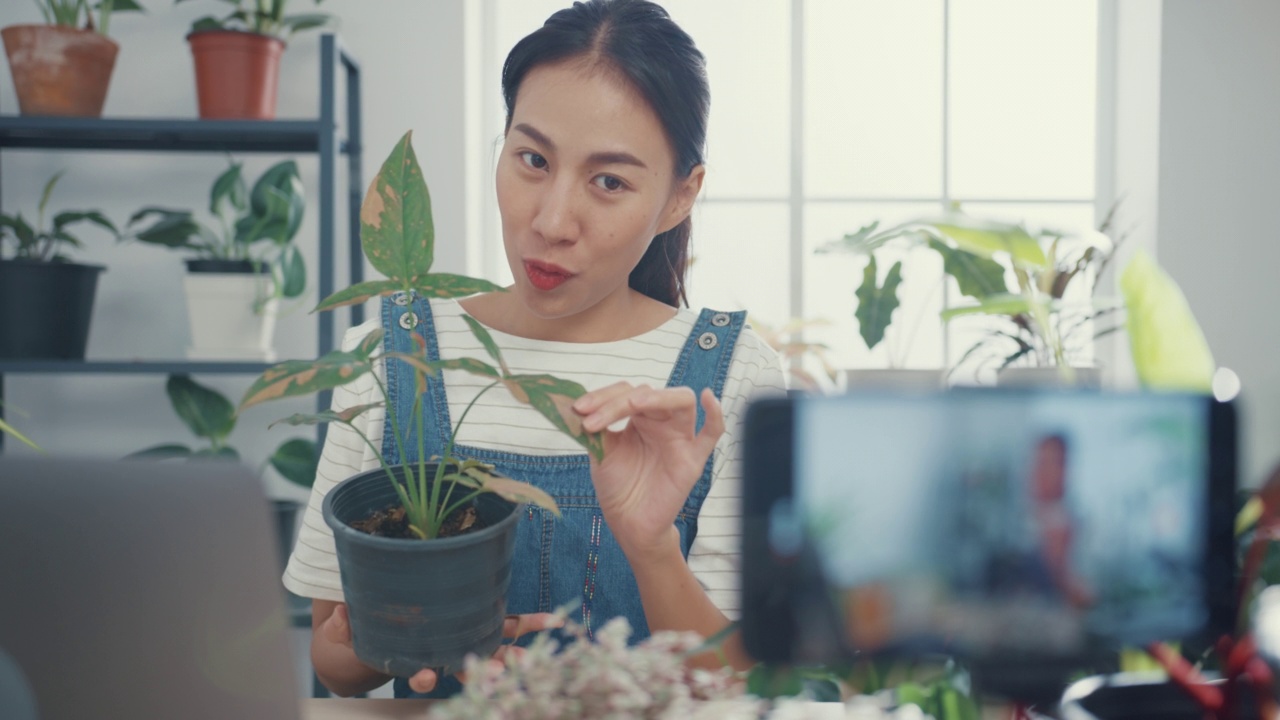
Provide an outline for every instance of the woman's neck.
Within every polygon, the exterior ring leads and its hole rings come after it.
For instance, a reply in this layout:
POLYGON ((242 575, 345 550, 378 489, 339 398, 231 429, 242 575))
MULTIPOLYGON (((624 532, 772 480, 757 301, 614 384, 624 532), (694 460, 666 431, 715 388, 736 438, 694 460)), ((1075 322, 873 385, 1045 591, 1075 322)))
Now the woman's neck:
POLYGON ((675 316, 677 309, 627 288, 625 293, 618 293, 583 311, 570 316, 554 318, 545 318, 535 315, 511 292, 488 293, 465 299, 459 303, 465 311, 486 326, 507 334, 537 340, 576 343, 599 343, 626 339, 640 335, 657 328, 675 316))

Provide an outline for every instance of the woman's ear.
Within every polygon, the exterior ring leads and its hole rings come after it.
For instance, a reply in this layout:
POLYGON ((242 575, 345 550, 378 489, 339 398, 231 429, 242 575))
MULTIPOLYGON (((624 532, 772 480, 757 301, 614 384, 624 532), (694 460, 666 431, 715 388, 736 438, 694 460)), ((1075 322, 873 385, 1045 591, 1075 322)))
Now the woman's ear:
POLYGON ((658 230, 658 234, 666 232, 680 224, 684 219, 688 217, 701 189, 705 175, 705 165, 695 165, 687 177, 678 181, 673 194, 658 230))

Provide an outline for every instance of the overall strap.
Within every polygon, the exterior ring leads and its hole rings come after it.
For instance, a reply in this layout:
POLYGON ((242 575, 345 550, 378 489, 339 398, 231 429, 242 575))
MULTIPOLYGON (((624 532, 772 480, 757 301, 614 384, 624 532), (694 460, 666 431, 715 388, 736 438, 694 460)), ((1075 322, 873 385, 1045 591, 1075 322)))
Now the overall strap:
MULTIPOLYGON (((427 391, 422 394, 418 416, 414 414, 417 383, 415 369, 404 362, 389 357, 385 364, 386 388, 390 404, 386 409, 382 448, 384 458, 391 465, 426 459, 442 454, 451 428, 443 384, 439 378, 427 377, 427 391), (425 458, 419 458, 416 425, 420 417, 424 424, 423 433, 425 458), (397 429, 405 441, 404 454, 396 442, 397 429)), ((381 322, 384 333, 384 347, 387 352, 399 352, 421 357, 425 346, 427 361, 439 360, 438 345, 429 300, 412 294, 397 293, 381 300, 381 322)))
MULTIPOLYGON (((704 388, 710 388, 720 400, 737 340, 745 323, 746 315, 744 311, 729 313, 703 309, 678 357, 668 382, 668 387, 686 386, 692 389, 699 399, 704 388)), ((692 531, 687 537, 686 555, 696 533, 696 517, 710 489, 715 457, 714 451, 707 461, 702 474, 687 499, 683 512, 693 520, 692 531)), ((705 412, 698 401, 696 429, 700 431, 705 421, 705 412)))

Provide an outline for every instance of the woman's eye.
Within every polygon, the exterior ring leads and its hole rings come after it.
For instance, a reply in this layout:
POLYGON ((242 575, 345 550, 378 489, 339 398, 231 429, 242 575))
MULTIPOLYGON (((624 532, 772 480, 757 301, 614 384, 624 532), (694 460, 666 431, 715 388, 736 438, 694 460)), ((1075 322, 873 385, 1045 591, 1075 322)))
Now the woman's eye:
POLYGON ((529 166, 536 169, 544 169, 547 165, 546 159, 542 156, 536 153, 529 151, 524 151, 519 154, 522 160, 529 166))
POLYGON ((607 175, 600 175, 595 179, 595 183, 604 190, 611 192, 615 192, 622 189, 625 185, 622 181, 615 177, 607 175))

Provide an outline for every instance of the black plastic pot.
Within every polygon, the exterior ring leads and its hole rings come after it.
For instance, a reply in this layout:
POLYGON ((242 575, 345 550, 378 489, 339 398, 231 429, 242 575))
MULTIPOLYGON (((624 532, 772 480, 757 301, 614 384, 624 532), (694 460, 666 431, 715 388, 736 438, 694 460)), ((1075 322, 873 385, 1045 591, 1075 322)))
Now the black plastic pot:
MULTIPOLYGON (((1123 673, 1114 675, 1088 677, 1074 683, 1064 692, 1059 716, 1064 720, 1203 720, 1205 713, 1184 691, 1159 675, 1144 673, 1123 673)), ((1240 705, 1236 718, 1250 720, 1260 717, 1251 691, 1242 687, 1238 694, 1240 705)))
POLYGON ((267 264, 248 260, 226 260, 205 259, 201 260, 186 260, 185 264, 189 273, 228 273, 251 274, 264 274, 270 271, 267 264))
POLYGON ((105 267, 70 263, 8 260, 0 262, 0 360, 84 360, 98 277, 105 267))
MULTIPOLYGON (((400 503, 385 469, 378 469, 356 475, 333 488, 326 496, 322 508, 325 521, 333 531, 355 654, 366 664, 392 676, 407 677, 427 667, 444 674, 459 671, 468 652, 487 657, 501 644, 519 506, 492 494, 480 495, 474 502, 482 529, 462 536, 430 540, 413 540, 376 537, 351 528, 348 523, 368 517, 371 513, 400 503)), ((403 483, 403 467, 394 469, 397 477, 403 483)), ((427 464, 430 474, 435 464, 427 464)))

